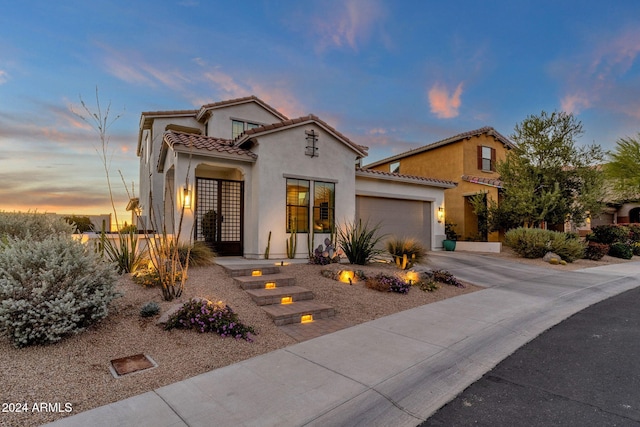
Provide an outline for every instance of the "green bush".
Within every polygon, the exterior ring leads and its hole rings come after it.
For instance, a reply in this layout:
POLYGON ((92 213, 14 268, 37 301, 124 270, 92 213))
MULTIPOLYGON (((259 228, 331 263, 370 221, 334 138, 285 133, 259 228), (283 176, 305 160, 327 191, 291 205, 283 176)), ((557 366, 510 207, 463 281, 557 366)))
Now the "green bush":
POLYGON ((423 245, 416 238, 400 238, 393 236, 387 240, 386 245, 387 250, 391 255, 398 266, 402 269, 411 268, 416 263, 420 263, 426 256, 426 251, 423 245))
POLYGON ((633 242, 640 242, 640 224, 637 224, 633 223, 635 224, 630 224, 627 226, 629 230, 629 233, 628 238, 633 242))
POLYGON ((554 252, 567 262, 572 262, 577 259, 583 258, 584 254, 584 245, 580 240, 569 237, 564 233, 541 229, 533 228, 519 228, 509 230, 505 235, 505 244, 513 249, 516 253, 525 258, 541 258, 549 251, 554 252))
POLYGON ((152 317, 157 315, 160 311, 160 307, 158 303, 154 302, 148 302, 141 307, 140 314, 141 317, 152 317))
POLYGON ((57 342, 66 335, 80 332, 92 324, 107 316, 109 303, 119 295, 115 291, 117 276, 112 266, 102 262, 93 251, 69 235, 57 234, 40 241, 27 239, 21 240, 10 239, 0 245, 0 331, 11 339, 16 347, 57 342))
POLYGON ((338 228, 338 242, 345 255, 351 264, 365 265, 373 260, 377 256, 384 251, 375 247, 384 236, 378 236, 379 227, 378 225, 370 229, 367 221, 364 225, 360 219, 357 223, 347 223, 343 228, 338 228))
POLYGON ((609 255, 613 257, 624 259, 631 259, 633 256, 633 249, 631 245, 627 243, 620 242, 616 242, 610 246, 609 255))
POLYGON ((61 233, 70 235, 75 232, 75 227, 67 222, 61 217, 51 214, 44 214, 32 212, 28 212, 24 213, 20 212, 0 212, 0 240, 6 240, 7 238, 36 240, 38 241, 43 240, 52 235, 61 233))
POLYGON ((75 227, 77 233, 83 233, 93 231, 93 225, 90 220, 89 216, 80 216, 73 215, 64 217, 64 220, 75 227))
POLYGON ((632 247, 633 255, 638 256, 640 256, 640 242, 634 242, 632 245, 632 247))
POLYGON ((610 245, 601 243, 594 242, 590 241, 585 249, 585 253, 584 258, 591 260, 598 260, 602 259, 606 255, 607 255, 610 249, 610 245))
POLYGON ((609 225, 602 225, 594 227, 591 232, 587 237, 587 240, 599 243, 610 244, 617 242, 626 242, 630 237, 630 230, 626 225, 611 224, 609 225))

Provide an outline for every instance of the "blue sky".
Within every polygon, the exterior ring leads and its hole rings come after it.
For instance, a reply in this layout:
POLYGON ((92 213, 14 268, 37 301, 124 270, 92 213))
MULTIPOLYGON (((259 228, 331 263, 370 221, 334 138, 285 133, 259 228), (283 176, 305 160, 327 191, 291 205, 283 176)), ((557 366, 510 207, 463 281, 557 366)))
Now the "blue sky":
POLYGON ((128 185, 138 187, 138 159, 135 153, 141 111, 192 109, 208 103, 254 94, 291 118, 314 113, 356 142, 371 147, 366 163, 471 130, 490 125, 506 136, 528 115, 561 110, 574 113, 586 130, 579 142, 612 149, 619 137, 636 136, 640 129, 640 2, 635 0, 589 1, 412 1, 392 0, 166 1, 77 1, 3 2, 0 30, 0 211, 29 210, 82 214, 111 212, 96 133, 71 112, 81 112, 80 97, 94 109, 96 86, 103 106, 111 102, 111 117, 122 116, 110 127, 110 165, 118 209, 128 201, 118 170, 128 185))

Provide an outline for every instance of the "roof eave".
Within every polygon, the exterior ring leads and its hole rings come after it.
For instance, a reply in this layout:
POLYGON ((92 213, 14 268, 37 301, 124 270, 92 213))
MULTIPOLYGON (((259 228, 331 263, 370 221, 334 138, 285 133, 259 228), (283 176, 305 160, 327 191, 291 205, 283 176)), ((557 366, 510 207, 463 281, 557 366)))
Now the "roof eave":
POLYGON ((436 180, 431 180, 428 178, 419 179, 401 175, 374 175, 364 171, 356 170, 356 177, 361 177, 366 179, 381 180, 404 183, 448 189, 457 187, 458 184, 454 182, 444 182, 436 180))

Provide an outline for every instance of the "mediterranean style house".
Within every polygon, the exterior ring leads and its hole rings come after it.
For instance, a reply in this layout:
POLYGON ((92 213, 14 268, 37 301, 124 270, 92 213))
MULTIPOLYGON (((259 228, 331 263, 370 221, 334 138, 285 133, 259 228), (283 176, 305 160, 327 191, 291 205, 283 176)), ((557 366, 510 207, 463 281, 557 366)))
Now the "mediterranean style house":
POLYGON ((450 180, 360 168, 356 165, 367 155, 367 148, 357 144, 319 118, 313 115, 290 119, 255 96, 207 104, 193 110, 145 112, 141 114, 137 151, 140 161, 140 194, 135 207, 140 213, 139 227, 149 229, 164 226, 169 233, 177 233, 180 226, 181 235, 207 242, 221 255, 234 255, 254 259, 264 258, 267 245, 271 258, 286 258, 286 241, 293 234, 297 235, 296 257, 307 257, 309 244, 316 248, 338 227, 361 220, 380 225, 383 234, 418 238, 429 249, 439 249, 444 236, 444 223, 440 215, 444 204, 444 190, 454 188, 457 184, 450 180))
POLYGON ((485 197, 499 202, 499 190, 503 187, 495 168, 496 163, 505 159, 507 151, 514 147, 512 142, 491 127, 485 127, 467 132, 387 158, 364 166, 366 170, 422 176, 427 176, 448 181, 459 182, 457 186, 445 190, 446 221, 455 224, 455 231, 464 239, 477 239, 491 241, 501 241, 498 232, 483 236, 482 229, 478 227, 478 217, 474 213, 469 199, 478 194, 485 194, 485 197))

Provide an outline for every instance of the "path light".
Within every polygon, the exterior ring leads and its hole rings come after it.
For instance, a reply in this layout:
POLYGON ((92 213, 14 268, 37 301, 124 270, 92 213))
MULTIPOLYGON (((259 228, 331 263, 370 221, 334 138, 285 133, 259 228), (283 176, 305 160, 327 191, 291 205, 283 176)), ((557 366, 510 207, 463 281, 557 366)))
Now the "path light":
POLYGON ((262 276, 262 271, 260 270, 253 270, 251 274, 251 276, 262 276))
POLYGON ((266 282, 265 285, 265 289, 275 289, 276 287, 276 283, 274 282, 266 282))
POLYGON ((354 271, 348 270, 343 270, 339 272, 339 281, 345 283, 353 284, 353 281, 355 277, 355 275, 354 271))
POLYGON ((313 322, 313 316, 312 314, 308 314, 306 315, 302 315, 301 318, 301 323, 308 323, 313 322))
POLYGON ((293 301, 292 296, 285 296, 281 298, 281 304, 289 304, 293 303, 293 301))
POLYGON ((414 271, 408 271, 405 276, 405 279, 409 285, 412 285, 418 282, 419 280, 419 273, 414 271))

